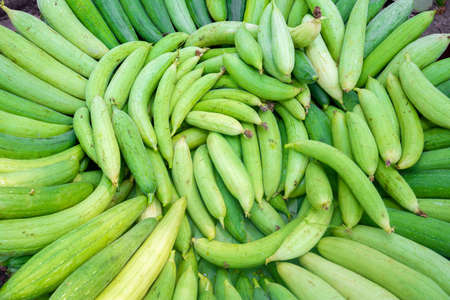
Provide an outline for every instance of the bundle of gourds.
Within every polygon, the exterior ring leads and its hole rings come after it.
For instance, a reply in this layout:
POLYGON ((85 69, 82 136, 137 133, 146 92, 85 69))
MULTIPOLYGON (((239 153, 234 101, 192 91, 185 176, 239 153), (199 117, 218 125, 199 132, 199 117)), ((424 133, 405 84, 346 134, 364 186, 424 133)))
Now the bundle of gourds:
POLYGON ((438 60, 449 44, 449 33, 420 36, 433 21, 435 11, 425 11, 410 18, 414 0, 398 0, 386 7, 384 0, 231 0, 37 0, 44 21, 26 13, 1 6, 18 32, 0 26, 0 278, 8 279, 0 289, 0 299, 284 299, 448 299, 450 291, 450 87, 450 58, 438 60))

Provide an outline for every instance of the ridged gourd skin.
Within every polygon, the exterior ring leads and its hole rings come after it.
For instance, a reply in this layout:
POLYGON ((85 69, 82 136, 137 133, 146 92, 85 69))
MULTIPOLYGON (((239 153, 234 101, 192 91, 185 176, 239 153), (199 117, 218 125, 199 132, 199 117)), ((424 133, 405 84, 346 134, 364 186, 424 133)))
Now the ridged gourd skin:
POLYGON ((382 287, 360 275, 352 271, 330 261, 314 253, 310 252, 299 258, 300 264, 308 270, 319 276, 340 292, 341 294, 349 299, 359 299, 360 296, 366 299, 376 300, 377 299, 383 299, 398 300, 398 298, 382 287))
POLYGON ((97 61, 66 39, 44 22, 30 14, 22 11, 10 9, 4 6, 3 9, 7 14, 11 22, 19 33, 62 63, 86 78, 88 78, 93 69, 95 68, 97 61))
POLYGON ((81 202, 74 206, 61 211, 48 215, 30 218, 6 220, 1 221, 0 230, 5 230, 6 233, 1 236, 16 236, 15 240, 8 243, 4 242, 4 246, 0 250, 2 254, 9 255, 18 256, 22 255, 33 254, 66 233, 91 219, 103 211, 111 200, 115 190, 107 178, 103 178, 93 193, 81 202), (36 237, 30 241, 29 235, 36 237))
POLYGON ((146 152, 146 149, 140 137, 139 130, 129 115, 122 111, 113 107, 112 121, 115 135, 117 139, 121 154, 135 179, 137 184, 143 193, 144 192, 151 200, 156 190, 156 182, 154 173, 151 162, 146 152))
POLYGON ((368 215, 373 219, 375 223, 389 233, 393 231, 390 225, 388 213, 384 204, 377 190, 357 165, 342 152, 324 143, 316 141, 301 141, 286 145, 286 147, 291 148, 299 152, 316 159, 324 163, 335 170, 347 184, 368 215))
POLYGON ((76 175, 79 169, 79 161, 72 159, 70 159, 41 167, 6 173, 0 173, 0 187, 21 187, 34 186, 32 187, 50 186, 70 182, 76 175))
POLYGON ((241 59, 230 54, 224 54, 224 64, 227 71, 235 81, 240 83, 244 89, 262 98, 269 100, 279 101, 291 99, 297 95, 300 91, 300 89, 294 86, 282 82, 274 78, 264 74, 259 74, 259 72, 244 63, 241 59))
POLYGON ((379 251, 357 242, 343 238, 331 237, 326 237, 319 242, 318 247, 319 253, 326 258, 349 269, 362 275, 370 280, 383 286, 400 298, 407 299, 422 299, 430 297, 437 299, 444 299, 448 296, 435 282, 428 277, 409 267, 395 260, 379 251), (410 284, 414 284, 415 288, 407 288, 410 284))
MULTIPOLYGON (((318 75, 317 84, 321 86, 331 97, 340 103, 342 103, 343 93, 341 88, 339 84, 339 79, 338 70, 335 58, 331 55, 326 45, 324 40, 320 34, 314 40, 313 42, 309 44, 306 48, 306 54, 310 60, 318 75)), ((304 20, 313 20, 313 17, 309 15, 304 16, 304 20)))
POLYGON ((154 1, 150 0, 143 0, 142 3, 145 9, 151 20, 156 26, 162 34, 168 34, 174 32, 175 30, 169 16, 167 9, 165 5, 164 0, 158 0, 154 1))
MULTIPOLYGON (((448 241, 448 234, 450 227, 447 222, 430 217, 426 218, 400 210, 397 208, 387 208, 392 223, 395 227, 397 233, 430 249, 443 256, 448 257, 450 252, 450 247, 448 241)), ((373 226, 374 223, 369 220, 364 214, 360 224, 373 226)))
POLYGON ((432 22, 436 11, 425 11, 409 19, 394 30, 365 58, 361 75, 358 82, 358 86, 363 86, 366 82, 369 76, 374 76, 385 67, 388 62, 401 50, 409 43, 419 37, 432 22))
POLYGON ((132 41, 137 41, 138 37, 133 27, 122 6, 118 0, 94 0, 95 5, 99 10, 110 28, 119 41, 119 42, 124 43, 132 41))
POLYGON ((81 161, 85 155, 80 145, 76 145, 65 150, 62 150, 58 153, 34 159, 18 159, 4 158, 0 158, 0 173, 19 171, 24 170, 41 167, 53 164, 62 161, 70 159, 81 161))
POLYGON ((206 3, 205 1, 193 0, 187 0, 186 3, 187 6, 190 14, 194 22, 198 28, 213 22, 211 18, 207 9, 206 3))
POLYGON ((59 135, 69 131, 72 127, 69 125, 56 124, 32 119, 27 117, 19 116, 15 114, 2 111, 0 111, 0 132, 18 137, 33 138, 47 138, 59 135))
POLYGON ((404 93, 399 80, 394 75, 390 74, 387 79, 387 87, 390 93, 392 101, 396 110, 401 130, 402 154, 400 159, 396 166, 399 169, 406 169, 414 166, 419 159, 423 151, 424 143, 424 135, 422 126, 417 112, 404 93))
POLYGON ((110 299, 116 297, 126 299, 136 298, 137 299, 142 299, 163 268, 169 256, 174 243, 181 223, 185 215, 186 203, 185 198, 181 198, 173 203, 171 207, 153 231, 116 277, 98 297, 98 299, 110 299))
MULTIPOLYGON (((286 177, 284 187, 284 197, 288 197, 295 189, 299 184, 303 178, 307 167, 308 162, 308 158, 303 155, 298 153, 294 151, 288 151, 288 154, 286 170, 286 177)), ((304 124, 301 120, 298 120, 285 109, 278 106, 276 110, 283 120, 286 128, 287 140, 288 142, 292 142, 296 140, 308 139, 308 134, 306 128, 304 124)), ((298 101, 295 98, 294 101, 298 101)))
POLYGON ((274 3, 272 11, 271 21, 272 41, 272 50, 273 54, 274 62, 278 70, 283 74, 290 76, 291 73, 294 67, 295 55, 295 51, 293 41, 285 21, 285 19, 275 3, 274 3))
POLYGON ((379 158, 378 148, 375 140, 365 120, 355 112, 346 112, 346 118, 350 142, 354 160, 355 160, 363 171, 372 179, 376 171, 379 158))
POLYGON ((260 127, 257 128, 257 133, 261 156, 262 171, 264 192, 267 199, 273 197, 277 190, 282 177, 283 146, 282 143, 280 130, 274 113, 268 110, 264 112, 260 112, 260 117, 267 125, 267 129, 260 127))
POLYGON ((367 15, 369 0, 359 0, 355 3, 346 26, 339 63, 339 76, 341 88, 347 93, 353 89, 356 85, 361 73, 363 65, 364 47, 367 15))
POLYGON ((434 123, 444 128, 450 129, 450 102, 448 97, 440 91, 425 77, 423 73, 414 62, 407 58, 405 62, 400 67, 399 73, 402 86, 408 98, 413 104, 419 112, 434 123))
POLYGON ((422 37, 412 42, 402 49, 389 63, 377 77, 377 79, 381 84, 386 85, 387 78, 390 72, 391 73, 396 76, 398 76, 399 69, 402 63, 406 61, 407 54, 410 58, 421 70, 423 68, 431 64, 439 58, 446 50, 450 42, 449 34, 445 33, 441 34, 433 34, 422 37))
POLYGON ((238 53, 245 62, 251 65, 256 68, 261 72, 263 71, 262 66, 263 59, 262 55, 262 50, 260 46, 254 38, 246 28, 244 24, 238 30, 235 35, 235 41, 236 49, 238 53))
POLYGON ((104 99, 109 103, 116 106, 120 109, 122 109, 128 99, 129 93, 134 82, 137 76, 144 65, 145 64, 145 60, 148 55, 150 45, 140 47, 135 50, 127 57, 116 71, 110 81, 104 95, 104 99))
POLYGON ((0 3, 19 33, 0 26, 0 265, 12 274, 4 284, 0 279, 0 299, 171 299, 179 300, 318 299, 447 299, 450 292, 450 203, 444 203, 450 196, 450 75, 448 59, 438 60, 450 43, 448 32, 420 37, 433 20, 436 11, 425 11, 410 18, 414 0, 398 0, 383 9, 385 0, 37 0, 43 21, 27 13, 9 9, 0 3))
POLYGON ((335 4, 332 0, 306 0, 307 3, 311 11, 314 11, 315 7, 319 7, 322 16, 326 17, 326 19, 322 21, 322 34, 330 50, 331 55, 335 61, 338 61, 340 56, 343 41, 344 37, 345 26, 339 11, 335 4))
POLYGON ((199 191, 206 206, 211 215, 217 219, 222 225, 224 222, 224 218, 226 214, 226 207, 221 193, 216 183, 214 173, 213 165, 208 152, 206 145, 201 145, 195 152, 193 162, 194 174, 199 191))
POLYGON ((290 263, 283 262, 277 264, 276 268, 281 277, 291 291, 300 299, 312 300, 317 298, 324 299, 336 299, 341 300, 345 299, 338 291, 321 278, 315 274, 297 265, 290 263))
MULTIPOLYGON (((175 261, 175 252, 173 249, 164 267, 158 277, 158 278, 152 286, 147 294, 144 299, 147 300, 168 299, 172 297, 174 291, 176 280, 177 267, 175 261)), ((200 287, 201 285, 201 278, 200 280, 200 287)))
POLYGON ((62 91, 80 99, 84 99, 84 91, 87 83, 87 79, 55 59, 40 48, 20 35, 9 29, 2 26, 0 29, 0 35, 2 42, 0 48, 3 54, 19 66, 23 68, 28 72, 62 91))
POLYGON ((191 33, 195 31, 196 27, 189 13, 188 8, 185 1, 175 0, 165 0, 165 4, 169 14, 172 22, 176 29, 181 32, 191 33))
POLYGON ((71 125, 73 122, 73 118, 63 114, 49 108, 45 106, 15 95, 4 90, 0 89, 0 106, 3 111, 16 114, 16 115, 30 118, 36 120, 57 124, 71 125))
POLYGON ((117 187, 118 185, 121 163, 121 156, 119 147, 114 130, 108 105, 103 98, 98 96, 93 99, 90 109, 90 113, 93 132, 95 151, 99 166, 105 174, 111 181, 113 185, 117 187))
POLYGON ((346 231, 343 227, 337 227, 332 231, 334 236, 342 237, 359 242, 377 250, 418 271, 429 277, 441 286, 442 289, 448 292, 450 288, 449 279, 449 272, 450 264, 446 258, 438 254, 432 250, 417 243, 400 235, 395 233, 390 236, 386 236, 380 229, 362 225, 358 225, 350 232, 346 231))
POLYGON ((207 139, 207 143, 209 154, 213 163, 228 189, 238 200, 245 214, 248 215, 255 201, 255 195, 248 172, 242 162, 233 151, 224 137, 216 133, 210 133, 207 139))
POLYGON ((382 159, 383 159, 387 166, 394 165, 400 160, 402 151, 401 146, 400 139, 396 130, 392 125, 392 123, 388 113, 386 113, 387 109, 380 98, 376 96, 376 94, 367 89, 357 89, 357 91, 361 106, 365 117, 377 144, 378 150, 382 159))
POLYGON ((73 12, 86 28, 90 31, 99 39, 110 49, 114 48, 114 47, 119 45, 119 43, 111 30, 93 2, 89 0, 66 0, 67 4, 69 5, 73 12))
POLYGON ((135 221, 145 208, 146 202, 146 198, 141 196, 122 203, 104 212, 83 225, 67 233, 32 257, 0 290, 0 296, 7 299, 15 299, 32 298, 52 291, 73 271, 79 266, 106 246, 117 238, 135 221))
POLYGON ((364 57, 367 57, 374 48, 391 32, 397 27, 403 23, 409 16, 413 9, 414 1, 412 0, 403 0, 399 1, 396 1, 384 9, 367 24, 366 34, 364 48, 364 57))
POLYGON ((321 238, 327 229, 333 215, 334 207, 332 204, 328 209, 320 209, 310 208, 307 212, 303 220, 298 227, 297 227, 288 235, 274 254, 266 260, 266 263, 273 261, 284 261, 298 257, 303 255, 313 248, 321 238))
POLYGON ((61 0, 38 0, 37 3, 39 10, 41 14, 48 24, 68 40, 90 56, 96 59, 99 59, 108 52, 109 49, 79 21, 66 2, 61 0))
POLYGON ((119 0, 122 6, 133 27, 140 38, 149 42, 155 42, 162 38, 162 34, 156 27, 151 20, 145 11, 144 7, 140 1, 127 1, 119 0))
POLYGON ((302 219, 297 217, 281 229, 265 237, 261 237, 256 240, 241 244, 236 244, 224 242, 220 242, 216 240, 209 241, 204 238, 194 239, 193 243, 196 253, 209 262, 219 267, 226 266, 233 268, 249 268, 263 265, 268 257, 272 255, 279 247, 284 239, 298 226, 302 219))
POLYGON ((112 49, 105 54, 98 62, 96 66, 92 72, 90 76, 86 87, 85 94, 86 105, 90 108, 92 101, 95 97, 100 95, 103 96, 107 88, 110 79, 114 71, 119 64, 130 54, 135 50, 140 47, 144 46, 148 46, 148 43, 143 41, 136 41, 132 42, 128 42, 120 45, 112 49))
POLYGON ((199 193, 195 182, 193 170, 193 164, 189 148, 184 137, 182 137, 174 146, 174 155, 173 166, 171 172, 173 180, 176 190, 180 196, 186 197, 187 201, 187 209, 190 216, 195 224, 200 230, 202 234, 210 239, 215 238, 215 225, 204 204, 199 193))
POLYGON ((93 190, 93 185, 85 182, 79 182, 47 187, 37 188, 20 187, 0 188, 0 218, 6 219, 30 217, 49 214, 57 212, 74 205, 85 199, 93 190))
POLYGON ((0 71, 1 87, 9 92, 30 100, 39 104, 44 105, 61 113, 73 115, 78 108, 84 106, 84 102, 77 98, 53 86, 47 82, 30 73, 23 68, 16 64, 5 56, 0 55, 0 71))
POLYGON ((88 260, 66 278, 63 282, 51 296, 52 300, 72 298, 80 297, 85 299, 97 296, 107 285, 121 269, 153 230, 157 224, 156 218, 148 218, 139 222, 131 228, 120 237, 88 260), (96 275, 93 277, 89 275, 94 274, 96 275))
POLYGON ((259 29, 257 33, 257 39, 262 51, 263 55, 263 65, 264 69, 267 73, 283 82, 290 83, 291 79, 290 75, 287 75, 280 72, 275 65, 274 59, 272 51, 272 32, 271 25, 272 9, 273 5, 271 1, 263 10, 260 19, 259 25, 259 29))

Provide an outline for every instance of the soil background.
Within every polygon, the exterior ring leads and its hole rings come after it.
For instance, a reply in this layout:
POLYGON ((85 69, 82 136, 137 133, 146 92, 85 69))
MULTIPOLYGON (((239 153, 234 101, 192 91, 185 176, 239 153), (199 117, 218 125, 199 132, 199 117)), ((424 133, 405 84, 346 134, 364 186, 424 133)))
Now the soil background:
MULTIPOLYGON (((446 4, 445 8, 440 8, 440 13, 436 15, 434 20, 431 26, 427 30, 423 35, 427 35, 433 33, 450 33, 450 0, 446 4)), ((19 9, 27 12, 36 16, 39 16, 39 9, 38 11, 36 0, 5 0, 5 5, 11 8, 15 9, 19 9)), ((0 24, 8 27, 13 29, 13 27, 5 14, 1 9, 0 12, 0 24)), ((446 52, 444 55, 445 57, 449 57, 450 48, 446 52)), ((387 1, 386 5, 390 4, 393 1, 387 1)), ((432 9, 436 9, 437 7, 435 4, 432 9)))

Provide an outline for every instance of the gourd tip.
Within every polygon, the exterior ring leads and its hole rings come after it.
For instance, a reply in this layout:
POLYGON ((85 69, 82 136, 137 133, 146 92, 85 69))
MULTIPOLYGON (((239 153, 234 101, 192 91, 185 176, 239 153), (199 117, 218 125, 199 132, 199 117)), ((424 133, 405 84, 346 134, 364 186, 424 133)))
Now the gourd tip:
POLYGON ((260 110, 264 112, 268 110, 267 106, 264 104, 260 104, 262 105, 259 105, 260 110))
POLYGON ((10 10, 5 4, 4 0, 1 0, 0 4, 0 8, 7 14, 8 14, 10 10))
POLYGON ((385 228, 385 231, 389 234, 393 233, 395 230, 395 228, 390 226, 389 224, 387 228, 385 228))
POLYGON ((118 179, 114 179, 111 181, 113 186, 117 188, 118 186, 118 179))
POLYGON ((416 209, 418 210, 414 213, 417 215, 422 217, 427 218, 428 216, 426 213, 419 209, 416 209))
POLYGON ((275 103, 271 102, 266 102, 266 109, 265 111, 269 110, 273 112, 274 111, 275 103))
POLYGON ((344 231, 348 233, 351 233, 352 232, 352 228, 347 226, 344 226, 344 231))
POLYGON ((317 19, 321 18, 322 16, 321 10, 319 6, 315 6, 317 7, 314 7, 313 14, 313 16, 317 19))

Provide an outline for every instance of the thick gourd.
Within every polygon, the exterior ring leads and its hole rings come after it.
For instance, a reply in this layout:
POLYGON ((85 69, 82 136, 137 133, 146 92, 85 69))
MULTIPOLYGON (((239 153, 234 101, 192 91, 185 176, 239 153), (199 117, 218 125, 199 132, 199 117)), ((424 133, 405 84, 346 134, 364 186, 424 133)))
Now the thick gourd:
POLYGON ((0 298, 5 299, 22 299, 33 298, 52 291, 73 271, 79 266, 118 237, 134 222, 144 209, 146 204, 146 198, 141 196, 122 203, 100 215, 84 225, 73 230, 51 244, 30 259, 0 290, 0 298))
POLYGON ((36 252, 49 244, 68 232, 78 227, 102 212, 107 206, 114 195, 115 189, 107 178, 103 177, 100 183, 92 194, 83 201, 72 207, 53 214, 37 217, 21 219, 6 220, 0 221, 0 255, 17 256, 31 254, 36 252))

